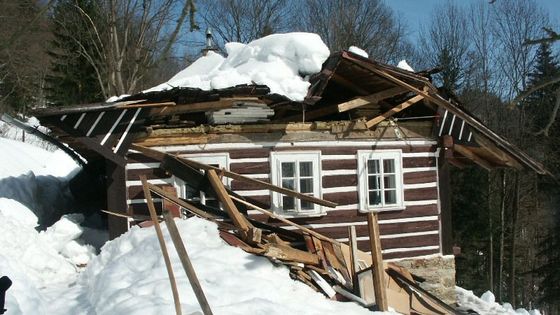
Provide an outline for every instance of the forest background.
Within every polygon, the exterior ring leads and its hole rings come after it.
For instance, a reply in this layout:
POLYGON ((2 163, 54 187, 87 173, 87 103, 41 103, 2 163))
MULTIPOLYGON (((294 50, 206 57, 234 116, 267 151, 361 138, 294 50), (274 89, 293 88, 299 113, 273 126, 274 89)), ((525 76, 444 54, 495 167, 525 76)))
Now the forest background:
POLYGON ((204 33, 212 29, 216 47, 223 52, 224 43, 233 41, 245 43, 271 33, 297 31, 317 32, 333 52, 355 45, 365 50, 372 59, 391 64, 404 59, 416 70, 440 69, 433 76, 435 82, 487 125, 544 164, 553 176, 538 176, 530 171, 502 170, 487 171, 477 167, 455 168, 452 174, 453 240, 456 247, 457 284, 479 294, 487 290, 494 291, 498 300, 519 307, 544 309, 550 314, 560 314, 560 187, 557 180, 560 176, 560 124, 558 116, 560 105, 560 67, 558 59, 559 28, 542 3, 533 0, 439 1, 418 29, 384 1, 371 0, 20 0, 0 0, 0 111, 24 115, 31 107, 81 104, 102 101, 113 95, 131 94, 161 83, 199 57, 205 45, 204 33))

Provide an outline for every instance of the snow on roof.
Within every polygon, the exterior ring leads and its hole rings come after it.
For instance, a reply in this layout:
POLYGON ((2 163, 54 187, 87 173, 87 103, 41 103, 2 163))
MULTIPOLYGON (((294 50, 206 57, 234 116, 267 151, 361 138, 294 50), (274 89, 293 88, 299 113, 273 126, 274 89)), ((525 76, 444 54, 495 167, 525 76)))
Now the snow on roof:
POLYGON ((360 48, 356 46, 350 46, 348 50, 348 51, 361 56, 368 59, 369 55, 367 52, 360 48))
POLYGON ((415 72, 413 68, 408 64, 406 60, 401 60, 397 65, 398 68, 408 71, 413 72, 415 72))
POLYGON ((241 84, 258 84, 267 85, 273 93, 283 95, 295 101, 302 101, 306 95, 309 85, 306 76, 319 72, 323 63, 330 55, 330 51, 318 35, 311 33, 296 32, 283 34, 273 34, 253 41, 248 44, 236 43, 226 43, 227 58, 211 51, 174 76, 168 81, 142 92, 162 91, 176 87, 184 87, 199 88, 203 90, 221 89, 241 84))

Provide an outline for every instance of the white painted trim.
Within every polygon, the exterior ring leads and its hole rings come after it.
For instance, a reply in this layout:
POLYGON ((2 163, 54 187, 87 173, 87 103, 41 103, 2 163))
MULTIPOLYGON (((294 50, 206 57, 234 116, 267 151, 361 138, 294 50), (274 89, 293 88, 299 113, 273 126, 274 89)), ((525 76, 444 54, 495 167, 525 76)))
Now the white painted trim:
POLYGON ((472 137, 472 132, 469 132, 469 135, 467 141, 470 142, 472 137))
MULTIPOLYGON (((405 223, 416 222, 437 221, 439 216, 424 216, 422 217, 403 218, 397 219, 379 220, 377 224, 384 224, 405 223)), ((310 228, 316 229, 323 228, 340 227, 351 226, 358 226, 367 225, 367 221, 360 221, 356 222, 352 222, 330 223, 316 223, 304 224, 303 226, 310 228)), ((283 228, 288 229, 297 229, 296 227, 290 226, 283 226, 283 228)))
POLYGON ((403 186, 405 190, 410 189, 417 189, 426 188, 437 187, 437 182, 430 182, 428 183, 409 184, 407 184, 403 185, 403 186))
POLYGON ((407 252, 425 250, 433 250, 441 248, 438 246, 423 246, 421 247, 401 248, 395 248, 383 250, 382 251, 383 254, 390 253, 407 252))
POLYGON ((465 122, 463 119, 461 126, 460 132, 458 138, 458 140, 461 140, 465 124, 465 122))
POLYGON ((415 152, 411 153, 402 153, 402 157, 404 158, 423 157, 435 157, 437 156, 435 152, 415 152))
POLYGON ((127 126, 125 130, 114 149, 113 152, 116 153, 124 141, 131 127, 136 119, 142 108, 140 106, 136 111, 134 115, 127 126))
POLYGON ((403 173, 424 172, 427 171, 437 171, 437 167, 417 167, 415 168, 403 168, 403 173))
POLYGON ((268 174, 241 174, 242 176, 254 179, 269 179, 270 177, 270 175, 268 174))
POLYGON ((74 126, 73 129, 77 129, 81 123, 86 114, 86 112, 85 112, 83 113, 82 113, 77 121, 74 126))
POLYGON ((154 163, 129 163, 125 165, 126 170, 146 169, 160 168, 161 163, 157 162, 152 162, 154 163))
POLYGON ((351 192, 355 192, 358 190, 357 187, 358 186, 342 186, 340 187, 334 187, 326 188, 322 188, 322 192, 323 194, 332 193, 351 192))
POLYGON ((354 154, 350 154, 352 155, 322 155, 321 157, 321 161, 330 160, 354 160, 356 159, 356 155, 354 154))
POLYGON ((60 119, 60 121, 64 121, 66 119, 67 115, 65 114, 66 115, 62 115, 60 119))
POLYGON ((424 200, 410 201, 406 201, 404 202, 405 206, 415 206, 424 205, 439 204, 438 200, 437 199, 435 200, 424 200))
POLYGON ((432 259, 436 257, 447 257, 439 253, 433 253, 435 254, 431 254, 416 256, 406 257, 387 259, 383 261, 388 262, 396 262, 404 260, 415 259, 432 259))
MULTIPOLYGON (((148 183, 156 185, 158 185, 173 184, 174 182, 173 178, 169 178, 165 179, 147 179, 148 183)), ((126 182, 126 186, 129 187, 138 186, 142 186, 142 182, 139 180, 127 180, 126 182)))
POLYGON ((351 204, 347 205, 340 205, 335 208, 328 208, 328 211, 340 211, 349 210, 353 210, 357 211, 359 207, 359 205, 357 204, 351 204))
POLYGON ((323 170, 322 175, 325 176, 329 176, 348 175, 357 175, 357 170, 355 169, 340 169, 338 170, 323 170))
POLYGON ((270 190, 236 190, 235 192, 241 196, 270 196, 270 190))
POLYGON ((100 113, 99 114, 98 116, 90 128, 86 135, 88 137, 89 137, 101 119, 105 113, 104 111, 100 113))
MULTIPOLYGON (((142 204, 147 203, 147 199, 127 199, 127 203, 128 205, 137 204, 142 204)), ((151 199, 155 202, 162 202, 163 199, 161 198, 153 198, 151 199)))
POLYGON ((442 134, 446 119, 448 112, 448 110, 445 110, 443 118, 441 121, 441 124, 440 129, 438 135, 439 136, 443 135, 442 134))
POLYGON ((448 133, 450 136, 454 125, 454 124, 456 117, 453 113, 453 116, 450 127, 448 131, 448 133))
POLYGON ((114 130, 120 121, 124 116, 127 111, 127 109, 124 109, 114 123, 108 132, 99 144, 103 146, 108 139, 111 135, 114 130))
POLYGON ((254 163, 267 162, 269 161, 268 157, 264 157, 266 158, 244 158, 234 159, 230 159, 230 163, 254 163))
POLYGON ((373 148, 376 146, 389 146, 400 147, 414 145, 432 145, 437 144, 437 141, 425 140, 408 140, 398 141, 386 140, 373 141, 325 141, 303 142, 258 142, 236 143, 218 143, 200 144, 171 146, 155 146, 153 149, 165 152, 172 151, 200 151, 222 149, 237 149, 260 148, 275 148, 298 147, 320 148, 330 146, 336 147, 363 146, 373 148))
MULTIPOLYGON (((431 231, 418 232, 402 233, 396 234, 380 235, 380 239, 392 239, 406 237, 420 236, 429 235, 434 235, 439 234, 439 230, 433 230, 431 231)), ((357 241, 364 241, 369 240, 369 236, 363 236, 359 237, 356 237, 357 241)), ((336 240, 340 242, 347 242, 350 240, 347 238, 337 238, 336 240)))

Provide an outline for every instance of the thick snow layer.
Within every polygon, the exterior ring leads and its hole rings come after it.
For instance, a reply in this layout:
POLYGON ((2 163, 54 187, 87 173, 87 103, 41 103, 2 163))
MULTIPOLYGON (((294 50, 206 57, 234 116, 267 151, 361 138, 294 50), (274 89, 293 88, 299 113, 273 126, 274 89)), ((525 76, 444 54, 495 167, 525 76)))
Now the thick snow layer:
MULTIPOLYGON (((273 265, 268 259, 248 254, 240 249, 229 246, 220 238, 215 224, 199 218, 193 218, 186 220, 175 220, 200 282, 214 314, 372 314, 368 310, 353 303, 344 303, 328 300, 321 294, 314 291, 304 284, 290 279, 288 268, 273 265)), ((91 262, 78 283, 83 293, 73 291, 74 296, 79 296, 82 300, 81 308, 88 302, 91 309, 87 314, 172 314, 174 310, 172 295, 163 257, 153 228, 132 228, 128 233, 108 243, 104 246, 100 255, 91 262)), ((165 225, 162 226, 178 285, 183 314, 190 314, 201 311, 166 229, 165 225)), ((66 314, 76 314, 80 312, 76 305, 63 311, 56 304, 51 313, 66 314)))
POLYGON ((397 65, 398 68, 402 69, 407 71, 414 72, 414 69, 408 64, 406 60, 401 60, 397 65))
POLYGON ((323 63, 328 58, 330 51, 317 34, 307 33, 288 33, 286 34, 273 34, 253 41, 248 44, 234 43, 229 43, 225 46, 228 56, 225 58, 215 52, 210 52, 197 60, 187 68, 178 73, 167 82, 144 91, 148 92, 165 90, 177 87, 191 87, 206 90, 226 88, 242 84, 260 84, 267 85, 273 93, 281 94, 293 100, 300 101, 306 96, 309 83, 306 79, 308 75, 319 72, 323 63))
POLYGON ((349 51, 353 53, 361 56, 368 59, 369 55, 367 52, 360 48, 355 46, 350 46, 348 50, 349 51))
POLYGON ((492 292, 488 291, 483 294, 479 299, 473 292, 456 286, 457 299, 460 310, 472 310, 481 315, 542 315, 538 310, 532 310, 528 311, 521 308, 514 310, 510 303, 506 303, 502 305, 495 302, 495 297, 492 292))

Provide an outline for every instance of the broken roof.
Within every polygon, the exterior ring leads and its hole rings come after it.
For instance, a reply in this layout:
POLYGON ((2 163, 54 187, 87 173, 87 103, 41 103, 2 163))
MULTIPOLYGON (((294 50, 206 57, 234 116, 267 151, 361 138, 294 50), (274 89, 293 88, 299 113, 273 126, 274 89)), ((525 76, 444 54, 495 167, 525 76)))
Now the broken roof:
POLYGON ((419 116, 418 111, 431 114, 427 117, 435 122, 437 129, 434 138, 441 139, 445 149, 453 153, 448 157, 459 166, 467 162, 473 162, 485 168, 501 167, 528 168, 540 174, 548 173, 542 165, 486 126, 479 120, 456 103, 443 97, 427 76, 377 62, 349 52, 344 51, 332 54, 324 63, 321 70, 309 79, 310 86, 306 97, 300 102, 293 101, 282 95, 272 94, 266 85, 244 85, 208 91, 195 88, 173 88, 168 90, 140 93, 122 98, 117 102, 57 108, 36 109, 33 113, 60 138, 87 158, 88 154, 95 152, 122 164, 128 147, 133 141, 135 132, 155 125, 173 128, 185 123, 193 125, 209 123, 204 114, 246 103, 265 105, 275 110, 272 122, 331 121, 353 119, 366 119, 367 128, 375 128, 378 123, 384 120, 405 115, 419 116))

